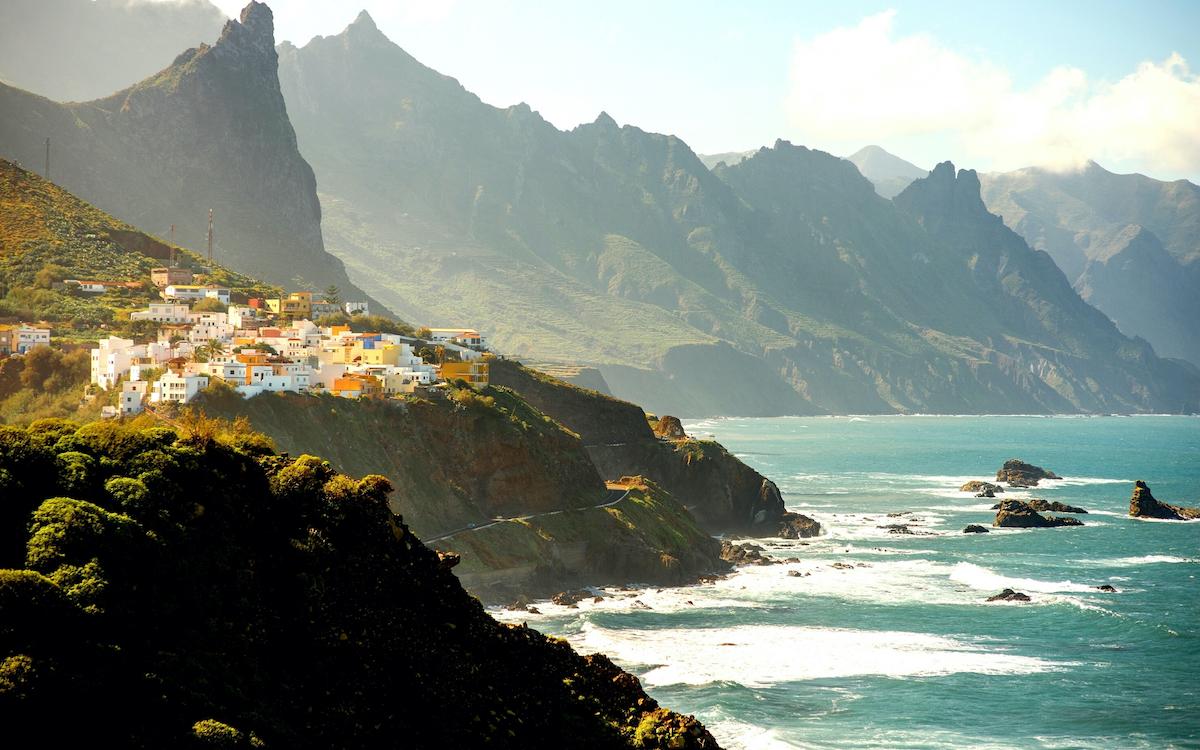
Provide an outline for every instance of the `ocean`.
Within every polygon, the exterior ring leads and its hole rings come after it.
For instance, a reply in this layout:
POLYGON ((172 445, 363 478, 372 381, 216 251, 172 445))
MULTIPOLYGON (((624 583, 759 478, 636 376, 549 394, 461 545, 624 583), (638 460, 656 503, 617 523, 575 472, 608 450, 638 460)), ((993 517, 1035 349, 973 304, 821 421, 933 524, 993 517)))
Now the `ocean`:
POLYGON ((539 601, 540 615, 494 610, 495 616, 567 638, 582 652, 602 651, 636 675, 660 703, 701 718, 725 748, 1200 748, 1200 522, 1140 521, 1126 516, 1134 479, 1144 479, 1161 502, 1200 506, 1200 417, 872 416, 868 417, 721 419, 684 422, 690 435, 714 438, 778 484, 789 508, 820 520, 825 534, 813 540, 762 540, 769 554, 799 561, 741 569, 719 582, 673 589, 598 590, 605 600, 570 609, 539 601), (1007 491, 1001 498, 1039 497, 1085 507, 1084 527, 961 533, 968 523, 991 526, 993 502, 957 491, 969 479, 992 480, 1003 461, 1016 456, 1064 476, 1027 491, 1007 491), (1006 587, 1031 595, 1030 604, 984 602, 1006 587), (900 536, 880 527, 904 522, 914 534, 900 536))

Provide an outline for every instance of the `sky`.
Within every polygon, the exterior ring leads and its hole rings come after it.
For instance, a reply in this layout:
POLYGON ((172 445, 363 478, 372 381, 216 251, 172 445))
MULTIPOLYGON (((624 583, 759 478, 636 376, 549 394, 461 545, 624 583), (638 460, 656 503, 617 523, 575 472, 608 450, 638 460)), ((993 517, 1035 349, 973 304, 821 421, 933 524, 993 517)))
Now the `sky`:
MULTIPOLYGON (((455 78, 486 101, 502 107, 524 101, 558 127, 568 129, 605 111, 621 123, 682 137, 698 154, 750 150, 784 139, 844 156, 872 142, 926 169, 946 159, 987 172, 1036 165, 1069 170, 1092 158, 1111 170, 1200 182, 1200 0, 941 2, 753 2, 607 0, 603 3, 500 0, 350 0, 268 0, 276 16, 276 38, 302 45, 315 35, 337 34, 365 7, 385 34, 425 64, 455 78)), ((215 0, 226 13, 237 15, 243 0, 215 0)))

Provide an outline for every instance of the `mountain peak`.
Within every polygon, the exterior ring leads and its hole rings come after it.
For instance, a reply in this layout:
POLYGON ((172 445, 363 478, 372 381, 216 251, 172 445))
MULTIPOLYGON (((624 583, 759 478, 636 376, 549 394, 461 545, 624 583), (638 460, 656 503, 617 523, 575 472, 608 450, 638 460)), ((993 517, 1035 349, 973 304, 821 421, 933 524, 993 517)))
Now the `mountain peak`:
POLYGON ((615 120, 605 111, 601 111, 594 122, 594 124, 608 128, 613 128, 615 129, 619 127, 615 120))
POLYGON ((366 9, 362 9, 351 24, 352 27, 359 27, 365 29, 378 30, 378 28, 372 17, 366 9))
POLYGON ((253 0, 243 8, 237 21, 230 19, 226 24, 219 39, 213 46, 213 50, 223 52, 238 50, 260 53, 274 54, 274 33, 273 12, 266 4, 253 0))

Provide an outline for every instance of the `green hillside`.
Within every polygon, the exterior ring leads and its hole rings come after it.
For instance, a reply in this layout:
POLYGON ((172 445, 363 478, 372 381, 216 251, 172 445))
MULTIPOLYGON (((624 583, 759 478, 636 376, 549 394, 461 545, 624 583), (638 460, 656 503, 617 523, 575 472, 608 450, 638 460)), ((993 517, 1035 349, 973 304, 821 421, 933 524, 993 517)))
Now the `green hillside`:
POLYGON ((388 507, 389 482, 378 475, 357 479, 337 473, 318 457, 276 455, 261 435, 194 417, 175 430, 111 423, 38 422, 27 429, 0 427, 0 713, 7 736, 33 738, 42 747, 327 748, 461 747, 716 748, 716 743, 700 723, 658 707, 636 681, 601 655, 579 656, 566 643, 521 626, 498 625, 450 572, 457 559, 430 551, 388 507))

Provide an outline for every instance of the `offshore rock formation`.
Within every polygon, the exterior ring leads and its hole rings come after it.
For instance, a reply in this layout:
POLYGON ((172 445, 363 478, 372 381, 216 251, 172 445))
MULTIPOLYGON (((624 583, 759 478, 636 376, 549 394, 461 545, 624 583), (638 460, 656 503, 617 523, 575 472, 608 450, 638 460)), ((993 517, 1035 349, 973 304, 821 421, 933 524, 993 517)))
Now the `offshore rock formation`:
POLYGON ((1164 519, 1169 520, 1187 520, 1200 519, 1200 508, 1184 507, 1163 503, 1154 498, 1148 485, 1143 480, 1136 480, 1130 504, 1129 515, 1134 517, 1164 519))
MULTIPOLYGON (((1021 502, 1023 502, 1034 510, 1041 512, 1054 512, 1080 514, 1088 514, 1087 510, 1077 506, 1073 506, 1056 501, 1049 502, 1038 498, 1032 498, 1021 502)), ((999 510, 1002 504, 997 504, 992 507, 993 510, 999 510)))
POLYGON ((1010 588, 1007 588, 998 594, 991 596, 986 599, 987 602, 1005 601, 1026 602, 1030 602, 1031 598, 1026 594, 1022 592, 1018 592, 1010 588))
POLYGON ((1033 487, 1038 485, 1040 479, 1059 479, 1063 478, 1054 473, 1039 466, 1033 465, 1016 458, 1007 460, 997 472, 996 477, 997 481, 1007 482, 1010 487, 1033 487))
POLYGON ((980 480, 972 480, 967 482, 960 487, 960 492, 983 493, 990 492, 994 494, 1004 492, 1003 486, 980 480))
POLYGON ((344 299, 368 299, 351 283, 341 262, 325 251, 314 174, 300 153, 279 86, 271 9, 252 1, 237 20, 228 20, 217 42, 185 51, 160 73, 107 97, 90 102, 61 104, 0 83, 0 155, 28 166, 43 165, 45 138, 51 139, 51 176, 53 181, 118 218, 162 236, 174 225, 176 242, 194 251, 205 253, 208 209, 215 210, 214 254, 216 261, 260 279, 294 288, 298 281, 319 288, 337 284, 344 299))
POLYGON ((24 430, 0 426, 0 568, 0 619, 0 714, 11 737, 35 737, 39 746, 356 748, 445 747, 717 748, 714 738, 694 719, 660 708, 637 681, 601 655, 579 656, 564 642, 520 626, 500 625, 462 588, 441 557, 425 546, 387 506, 388 481, 380 476, 349 478, 310 454, 294 458, 276 454, 261 436, 194 418, 173 429, 44 420, 24 430))
POLYGON ((977 534, 980 533, 989 533, 989 530, 985 527, 980 525, 974 524, 970 524, 963 529, 963 533, 977 534))
POLYGON ((712 533, 798 538, 818 535, 820 527, 815 520, 786 511, 778 486, 730 454, 721 444, 684 437, 659 441, 649 427, 645 413, 638 406, 537 373, 513 361, 498 360, 491 363, 491 382, 513 389, 537 409, 553 417, 569 429, 579 434, 600 474, 608 479, 631 474, 647 477, 682 503, 704 529, 712 533))
POLYGON ((1046 516, 1039 513, 1027 503, 1016 500, 1006 500, 999 504, 997 514, 992 526, 998 527, 1017 528, 1046 528, 1064 526, 1082 526, 1082 522, 1075 518, 1069 517, 1046 516))

